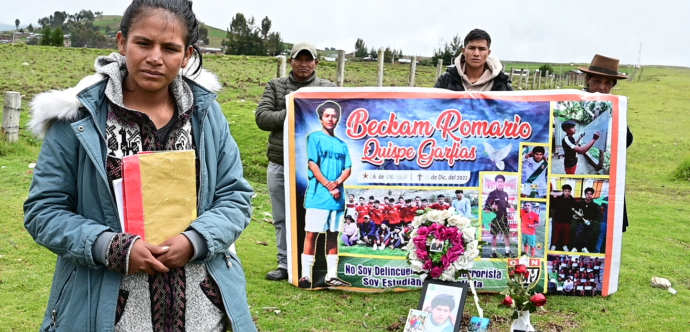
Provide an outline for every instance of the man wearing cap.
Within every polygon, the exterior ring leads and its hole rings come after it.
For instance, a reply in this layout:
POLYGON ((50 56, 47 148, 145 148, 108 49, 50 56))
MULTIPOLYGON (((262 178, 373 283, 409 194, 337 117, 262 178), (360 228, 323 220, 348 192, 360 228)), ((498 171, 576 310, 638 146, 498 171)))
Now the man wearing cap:
POLYGON ((283 151, 283 127, 286 114, 286 107, 285 96, 292 92, 304 87, 335 87, 335 83, 316 77, 315 70, 318 64, 317 52, 314 46, 305 42, 294 45, 291 51, 289 62, 292 69, 287 77, 273 79, 267 83, 264 93, 255 113, 255 120, 258 127, 262 130, 270 132, 268 140, 268 147, 267 154, 269 161, 267 172, 267 182, 271 201, 278 252, 277 256, 278 268, 270 272, 265 276, 270 280, 283 280, 288 278, 287 265, 287 247, 285 229, 285 213, 283 151))
POLYGON ((479 29, 474 29, 468 33, 464 41, 464 46, 462 54, 455 59, 455 66, 447 69, 447 71, 439 77, 434 87, 457 91, 513 91, 509 77, 502 71, 502 65, 497 57, 490 56, 491 39, 489 35, 486 31, 479 29))
MULTIPOLYGON (((584 91, 592 93, 597 93, 610 94, 611 89, 616 85, 618 79, 628 79, 627 76, 619 74, 619 60, 617 59, 596 54, 590 64, 589 68, 581 67, 577 68, 586 74, 584 91)), ((628 225, 627 208, 624 201, 623 218, 623 232, 626 231, 628 225)), ((626 147, 629 147, 633 141, 633 136, 628 126, 627 133, 626 147)))

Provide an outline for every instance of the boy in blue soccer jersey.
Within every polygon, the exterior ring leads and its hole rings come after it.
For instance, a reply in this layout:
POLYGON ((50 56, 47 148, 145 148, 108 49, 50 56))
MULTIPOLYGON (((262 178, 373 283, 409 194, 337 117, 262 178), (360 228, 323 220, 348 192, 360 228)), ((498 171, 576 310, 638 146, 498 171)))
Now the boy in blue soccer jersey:
POLYGON ((338 234, 345 206, 344 191, 343 184, 351 174, 351 161, 346 143, 334 136, 334 131, 340 119, 341 113, 340 105, 332 101, 327 101, 317 107, 317 112, 323 129, 307 135, 308 175, 309 181, 305 196, 305 229, 306 233, 304 250, 301 256, 302 276, 298 284, 300 288, 312 288, 313 284, 312 273, 316 241, 319 234, 326 232, 326 253, 327 273, 325 279, 326 284, 337 287, 347 287, 352 285, 337 277, 338 259, 338 234))

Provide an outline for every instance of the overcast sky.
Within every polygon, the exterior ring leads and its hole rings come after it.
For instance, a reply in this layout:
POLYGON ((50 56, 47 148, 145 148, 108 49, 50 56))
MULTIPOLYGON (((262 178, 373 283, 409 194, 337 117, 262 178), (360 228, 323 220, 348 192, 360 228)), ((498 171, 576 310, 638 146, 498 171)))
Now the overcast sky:
MULTIPOLYGON (((492 36, 492 54, 504 60, 565 63, 570 62, 589 62, 595 53, 617 58, 624 64, 635 64, 638 60, 638 50, 642 42, 642 65, 670 65, 690 67, 690 39, 686 35, 690 29, 690 0, 610 0, 550 1, 544 0, 500 1, 422 1, 418 0, 280 1, 271 0, 233 1, 196 0, 193 8, 200 21, 225 30, 234 14, 239 12, 256 18, 258 23, 266 15, 272 20, 272 30, 281 32, 284 42, 310 41, 318 48, 332 47, 351 51, 357 38, 363 38, 368 48, 390 46, 407 54, 430 56, 442 41, 447 41, 457 34, 463 37, 473 28, 482 28, 492 36)), ((29 3, 18 1, 6 1, 0 14, 0 23, 13 24, 17 17, 23 24, 35 23, 39 17, 47 16, 58 10, 72 13, 84 9, 115 15, 122 15, 129 1, 81 0, 59 1, 49 0, 34 0, 29 3)))

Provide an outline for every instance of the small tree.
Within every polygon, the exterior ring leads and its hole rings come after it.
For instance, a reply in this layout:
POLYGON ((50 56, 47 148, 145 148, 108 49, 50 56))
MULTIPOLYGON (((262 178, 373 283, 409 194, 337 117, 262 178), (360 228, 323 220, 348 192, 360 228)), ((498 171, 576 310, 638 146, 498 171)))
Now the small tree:
POLYGON ((208 28, 206 28, 204 23, 200 23, 198 29, 198 33, 199 35, 198 40, 202 41, 207 45, 209 45, 208 28))
POLYGON ((29 24, 28 28, 27 26, 27 31, 31 32, 32 33, 34 32, 34 28, 33 28, 32 24, 29 24))
POLYGON ((43 28, 42 35, 40 43, 40 45, 45 46, 50 46, 51 44, 51 40, 52 36, 51 33, 51 29, 49 25, 45 25, 43 28))
POLYGON ((64 46, 64 37, 63 32, 61 27, 58 27, 52 31, 52 35, 50 39, 51 41, 51 45, 56 47, 60 47, 64 46))
POLYGON ((360 58, 366 57, 368 53, 367 50, 365 42, 362 39, 358 38, 355 44, 355 57, 359 57, 360 58))
POLYGON ((393 55, 394 57, 393 51, 389 48, 391 47, 386 47, 384 51, 384 61, 385 63, 392 62, 393 60, 393 55))
POLYGON ((267 50, 270 55, 275 56, 281 54, 284 49, 283 42, 281 35, 279 32, 272 32, 268 35, 267 44, 267 50))
MULTIPOLYGON (((18 20, 17 18, 15 21, 16 31, 17 29, 18 30, 20 22, 19 18, 18 20)), ((16 32, 15 30, 15 34, 13 36, 13 43, 15 40, 14 41, 16 33, 16 32)))
POLYGON ((268 36, 272 23, 270 19, 266 16, 261 22, 261 31, 262 39, 265 40, 269 37, 268 36))
POLYGON ((541 77, 545 77, 547 71, 551 74, 553 74, 554 70, 552 66, 549 64, 545 64, 541 66, 540 65, 539 70, 541 74, 541 77))

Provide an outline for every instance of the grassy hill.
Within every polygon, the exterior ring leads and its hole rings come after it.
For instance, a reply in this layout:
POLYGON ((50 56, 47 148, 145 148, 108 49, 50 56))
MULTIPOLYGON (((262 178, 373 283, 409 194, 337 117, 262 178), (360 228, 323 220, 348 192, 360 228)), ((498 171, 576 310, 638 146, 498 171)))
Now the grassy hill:
MULTIPOLYGON (((627 180, 627 202, 632 226, 624 237, 619 291, 607 298, 548 297, 547 311, 533 314, 532 320, 540 331, 686 331, 690 328, 686 314, 690 301, 690 225, 687 221, 690 203, 690 182, 673 178, 674 169, 689 155, 690 139, 686 129, 690 121, 690 68, 647 67, 640 82, 619 82, 613 93, 629 96, 629 125, 635 136, 635 141, 628 151, 627 180), (678 291, 676 295, 648 286, 652 276, 667 277, 678 291)), ((219 76, 223 86, 218 98, 242 154, 245 175, 257 192, 252 222, 236 245, 245 270, 251 311, 261 331, 402 331, 398 325, 409 309, 417 306, 420 292, 367 294, 336 291, 307 292, 282 282, 271 282, 264 279, 265 273, 275 266, 275 240, 272 225, 266 222, 270 208, 266 184, 266 134, 256 127, 253 114, 267 81, 275 76, 276 66, 272 57, 206 56, 204 64, 219 76), (277 307, 280 314, 264 308, 277 307)), ((0 320, 3 331, 35 331, 43 318, 56 256, 34 242, 24 229, 22 208, 32 176, 28 164, 36 161, 41 142, 26 131, 28 112, 23 112, 20 143, 11 145, 0 141, 0 240, 0 320)), ((94 58, 112 51, 106 50, 16 46, 0 45, 0 103, 6 90, 20 91, 23 95, 23 109, 27 110, 29 101, 37 92, 74 86, 84 75, 92 74, 94 58)), ((347 62, 345 86, 373 86, 376 80, 376 63, 347 62)), ((480 300, 486 316, 492 318, 492 332, 509 330, 508 311, 496 308, 502 298, 497 295, 481 295, 480 300)), ((386 66, 384 86, 406 86, 409 67, 404 65, 386 66)), ((435 67, 418 67, 418 86, 433 86, 435 67)), ((318 75, 335 80, 335 63, 320 62, 318 75)), ((465 312, 476 316, 472 303, 467 303, 465 312)))
MULTIPOLYGON (((110 27, 111 31, 119 31, 120 23, 122 19, 122 15, 103 15, 94 20, 94 25, 100 27, 102 32, 105 33, 105 28, 110 27)), ((206 25, 209 32, 209 47, 215 47, 220 48, 222 39, 226 38, 226 33, 225 29, 221 29, 206 25)))

